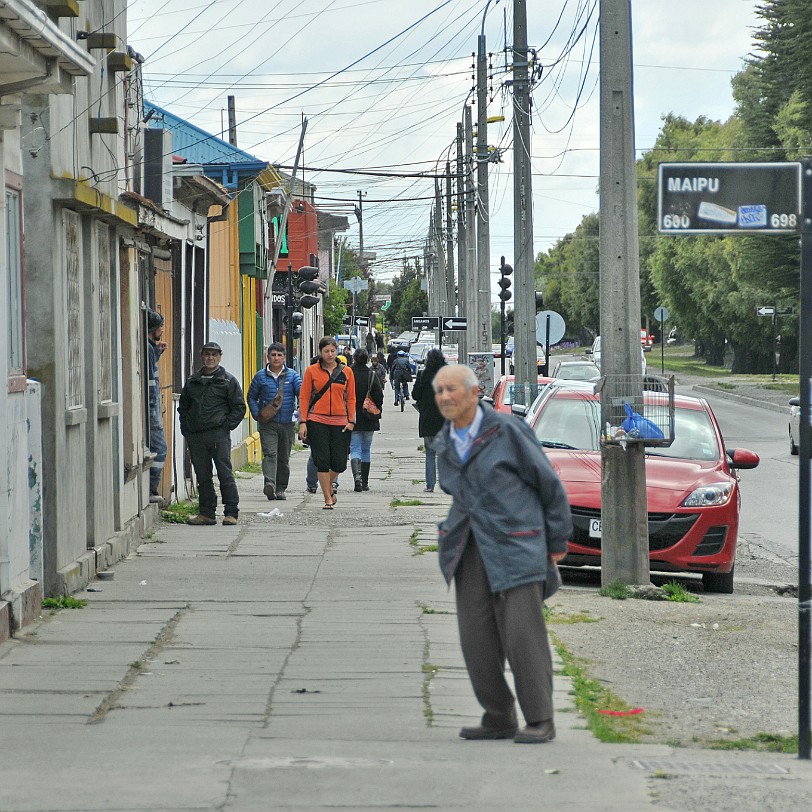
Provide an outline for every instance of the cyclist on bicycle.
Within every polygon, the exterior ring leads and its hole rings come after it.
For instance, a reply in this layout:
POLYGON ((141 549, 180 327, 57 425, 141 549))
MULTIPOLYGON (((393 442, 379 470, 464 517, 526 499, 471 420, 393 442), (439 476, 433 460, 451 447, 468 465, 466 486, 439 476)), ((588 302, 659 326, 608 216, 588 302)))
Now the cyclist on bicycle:
POLYGON ((408 383, 412 381, 412 374, 408 356, 406 352, 402 350, 397 352, 397 356, 392 366, 392 370, 390 376, 395 395, 394 405, 399 405, 401 396, 405 400, 409 400, 409 396, 408 383))

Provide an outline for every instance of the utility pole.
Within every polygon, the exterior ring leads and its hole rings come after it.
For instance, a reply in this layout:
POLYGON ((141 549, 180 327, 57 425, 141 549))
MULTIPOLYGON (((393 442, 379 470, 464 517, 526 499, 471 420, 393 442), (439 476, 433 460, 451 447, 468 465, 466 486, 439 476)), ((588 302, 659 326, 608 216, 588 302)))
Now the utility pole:
POLYGON ((236 119, 235 96, 230 94, 227 98, 228 110, 228 125, 229 143, 233 146, 237 147, 237 128, 236 119))
MULTIPOLYGON (((457 241, 458 254, 457 267, 457 281, 458 291, 457 314, 464 317, 468 316, 466 287, 468 276, 466 265, 467 254, 465 212, 465 183, 464 179, 466 172, 463 157, 463 150, 464 136, 462 123, 458 122, 456 143, 457 151, 456 165, 457 169, 457 241)), ((467 331, 458 334, 458 357, 463 364, 467 358, 467 331)))
POLYGON ((359 226, 359 266, 362 270, 366 270, 366 264, 364 258, 364 247, 363 224, 363 208, 362 199, 364 193, 360 190, 358 190, 358 206, 356 209, 356 215, 359 226))
POLYGON ((477 263, 476 288, 478 301, 476 338, 470 351, 477 352, 490 351, 492 345, 491 334, 490 271, 489 199, 488 178, 489 162, 487 132, 487 63, 486 42, 483 17, 483 31, 478 38, 477 75, 477 141, 476 152, 477 174, 477 263))
POLYGON ((443 219, 441 195, 439 181, 435 178, 435 200, 434 231, 433 238, 435 246, 436 266, 435 282, 437 291, 438 313, 441 317, 449 314, 448 287, 446 280, 446 273, 447 264, 442 229, 443 219))
MULTIPOLYGON (((472 352, 476 350, 479 319, 479 300, 477 292, 478 267, 477 256, 477 231, 475 227, 475 193, 472 112, 470 105, 465 105, 463 123, 465 143, 465 202, 467 283, 465 290, 467 325, 466 335, 467 351, 472 352)), ((467 363, 467 356, 460 356, 460 363, 467 363)))
MULTIPOLYGON (((602 342, 602 374, 610 381, 630 381, 629 391, 621 394, 636 398, 642 390, 642 371, 640 357, 640 307, 638 229, 632 81, 631 0, 600 0, 600 201, 599 224, 601 330, 602 342)), ((607 444, 602 448, 602 584, 606 586, 616 581, 631 584, 649 584, 648 528, 644 446, 633 441, 624 448, 607 444)), ((607 388, 618 394, 618 386, 604 387, 601 395, 603 412, 607 410, 607 388)))
MULTIPOLYGON (((515 281, 514 316, 514 346, 513 357, 516 382, 522 385, 536 383, 537 375, 535 312, 535 274, 533 244, 532 182, 530 156, 530 87, 527 39, 527 16, 525 0, 514 0, 513 46, 512 51, 514 194, 514 259, 515 281)), ((523 385, 518 392, 529 391, 523 385)))
POLYGON ((456 290, 454 260, 454 238, 452 204, 452 191, 451 164, 447 160, 446 165, 446 252, 445 250, 447 299, 448 312, 439 314, 441 317, 447 315, 456 315, 456 290))

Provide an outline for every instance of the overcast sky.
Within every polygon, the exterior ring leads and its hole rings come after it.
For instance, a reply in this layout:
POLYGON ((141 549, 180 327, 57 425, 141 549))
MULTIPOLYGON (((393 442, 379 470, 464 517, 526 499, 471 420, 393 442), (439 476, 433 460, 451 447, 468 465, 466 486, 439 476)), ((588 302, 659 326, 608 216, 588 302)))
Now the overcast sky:
MULTIPOLYGON (((443 170, 472 84, 472 58, 488 0, 129 0, 128 42, 144 56, 145 97, 215 134, 221 134, 228 95, 236 95, 239 146, 262 159, 283 164, 293 163, 303 115, 309 119, 305 145, 305 179, 317 185, 318 205, 350 217, 349 243, 358 247, 358 226, 351 210, 359 190, 364 191, 364 249, 378 253, 372 271, 386 279, 399 269, 403 257, 422 254, 434 191, 434 180, 378 178, 314 171, 318 169, 378 169, 407 172, 443 170)), ((545 70, 533 93, 534 252, 547 250, 597 207, 599 120, 597 16, 596 0, 528 0, 528 39, 545 70)), ((632 3, 637 157, 653 145, 665 113, 725 120, 733 110, 730 81, 752 49, 756 0, 637 0, 632 3)), ((493 67, 493 93, 488 115, 505 114, 506 122, 489 127, 489 143, 505 148, 504 162, 493 167, 490 174, 492 272, 503 253, 510 261, 513 250, 512 143, 504 49, 512 34, 512 0, 491 0, 484 26, 493 67)))

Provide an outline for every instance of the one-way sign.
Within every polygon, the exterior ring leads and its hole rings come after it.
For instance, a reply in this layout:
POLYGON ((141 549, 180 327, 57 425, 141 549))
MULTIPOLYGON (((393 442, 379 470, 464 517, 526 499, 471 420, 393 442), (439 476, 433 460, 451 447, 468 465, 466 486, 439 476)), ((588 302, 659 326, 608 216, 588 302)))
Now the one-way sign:
POLYGON ((415 330, 428 329, 433 330, 439 327, 439 316, 412 316, 412 329, 415 330))
POLYGON ((443 331, 460 331, 467 330, 467 317, 460 317, 446 316, 442 318, 441 324, 443 331))
POLYGON ((759 306, 756 311, 758 316, 771 316, 775 315, 776 309, 774 306, 759 306))

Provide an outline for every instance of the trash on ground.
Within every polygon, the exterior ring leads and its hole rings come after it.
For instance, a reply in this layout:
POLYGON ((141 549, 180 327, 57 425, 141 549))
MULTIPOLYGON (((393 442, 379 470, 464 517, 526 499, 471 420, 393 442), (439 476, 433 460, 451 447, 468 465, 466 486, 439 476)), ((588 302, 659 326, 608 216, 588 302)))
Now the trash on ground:
POLYGON ((622 711, 613 710, 605 709, 601 709, 597 712, 604 715, 623 717, 635 715, 645 712, 643 708, 635 708, 630 710, 622 711))
POLYGON ((275 508, 269 512, 259 512, 257 515, 262 518, 272 518, 283 517, 284 514, 277 508, 275 508))

